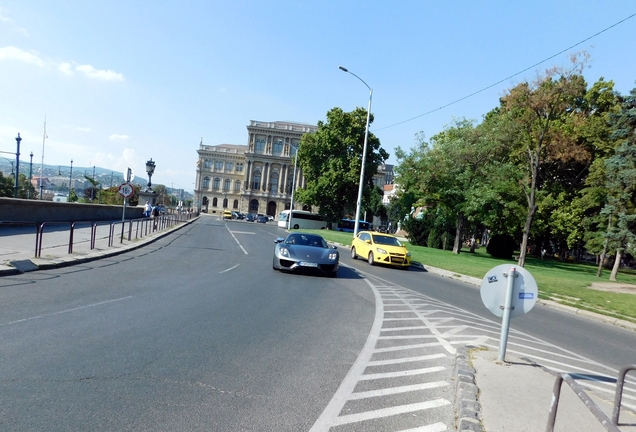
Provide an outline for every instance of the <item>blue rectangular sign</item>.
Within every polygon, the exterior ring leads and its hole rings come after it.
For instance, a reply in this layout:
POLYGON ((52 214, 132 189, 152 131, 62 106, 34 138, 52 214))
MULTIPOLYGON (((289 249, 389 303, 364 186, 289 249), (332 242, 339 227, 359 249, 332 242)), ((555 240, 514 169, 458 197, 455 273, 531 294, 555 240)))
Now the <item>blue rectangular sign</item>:
POLYGON ((534 293, 528 293, 522 292, 520 293, 519 294, 519 299, 533 299, 534 297, 534 293))

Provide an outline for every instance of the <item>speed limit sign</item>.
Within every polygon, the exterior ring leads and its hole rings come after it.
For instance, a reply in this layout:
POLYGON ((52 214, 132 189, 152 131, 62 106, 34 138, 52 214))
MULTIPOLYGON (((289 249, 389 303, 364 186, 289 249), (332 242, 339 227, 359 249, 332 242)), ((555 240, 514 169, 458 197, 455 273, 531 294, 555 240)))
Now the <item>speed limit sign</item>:
POLYGON ((118 191, 121 196, 125 198, 129 198, 130 197, 134 194, 134 190, 133 186, 129 183, 125 182, 126 183, 123 183, 119 186, 118 191))

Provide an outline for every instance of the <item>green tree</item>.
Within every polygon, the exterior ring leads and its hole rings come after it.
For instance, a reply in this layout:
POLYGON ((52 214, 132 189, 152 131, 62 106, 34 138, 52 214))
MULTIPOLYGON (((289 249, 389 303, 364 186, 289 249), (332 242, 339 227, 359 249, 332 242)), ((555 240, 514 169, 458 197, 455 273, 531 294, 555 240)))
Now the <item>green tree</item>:
MULTIPOLYGON (((346 214, 355 214, 362 161, 362 157, 366 124, 367 111, 363 107, 347 113, 340 108, 333 108, 327 113, 325 122, 319 121, 317 132, 302 136, 297 154, 297 162, 306 179, 306 187, 296 191, 297 200, 308 205, 319 206, 321 215, 330 223, 336 222, 346 214)), ((363 181, 363 205, 369 206, 374 189, 373 177, 377 172, 378 166, 388 159, 388 154, 381 146, 378 138, 370 132, 367 143, 367 157, 365 163, 365 173, 363 181)), ((373 120, 373 115, 370 115, 370 124, 373 120)), ((362 215, 366 208, 361 208, 362 215)))
MULTIPOLYGON (((490 172, 491 162, 500 156, 501 148, 498 141, 489 138, 486 128, 475 128, 472 121, 463 119, 456 121, 449 127, 431 138, 430 143, 421 142, 419 147, 406 156, 396 171, 398 175, 397 180, 401 187, 414 191, 418 198, 418 202, 427 207, 442 207, 441 212, 453 218, 455 226, 453 253, 460 253, 465 230, 469 227, 474 228, 482 211, 479 202, 483 204, 488 195, 484 194, 485 184, 493 179, 490 172)), ((440 226, 437 230, 440 236, 446 230, 440 226)), ((399 160, 405 155, 401 152, 397 152, 399 160)))
POLYGON ((615 281, 623 255, 627 252, 633 253, 636 249, 636 88, 633 88, 626 100, 621 105, 621 111, 611 116, 611 123, 613 130, 613 136, 619 143, 614 155, 606 161, 607 188, 609 192, 604 210, 606 214, 614 216, 615 220, 608 230, 607 235, 610 245, 614 246, 616 253, 614 265, 609 279, 615 281))
POLYGON ((586 92, 586 84, 581 73, 587 59, 585 56, 573 55, 571 69, 555 68, 547 71, 533 83, 524 82, 511 89, 501 100, 501 109, 508 116, 511 136, 518 143, 517 154, 525 173, 523 187, 527 202, 527 215, 523 230, 521 248, 518 264, 524 267, 532 225, 538 208, 538 193, 542 187, 540 175, 547 162, 587 161, 590 156, 586 148, 582 145, 573 131, 582 124, 582 116, 579 104, 584 99, 586 92))

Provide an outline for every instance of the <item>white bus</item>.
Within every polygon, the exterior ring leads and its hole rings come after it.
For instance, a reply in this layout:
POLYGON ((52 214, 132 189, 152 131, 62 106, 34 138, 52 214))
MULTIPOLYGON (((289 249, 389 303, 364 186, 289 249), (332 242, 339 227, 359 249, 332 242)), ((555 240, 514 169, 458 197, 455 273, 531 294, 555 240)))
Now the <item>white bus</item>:
POLYGON ((294 210, 290 218, 290 210, 284 210, 279 214, 278 221, 278 227, 287 228, 289 223, 289 219, 291 219, 291 229, 326 229, 327 224, 319 214, 308 212, 309 211, 294 210))

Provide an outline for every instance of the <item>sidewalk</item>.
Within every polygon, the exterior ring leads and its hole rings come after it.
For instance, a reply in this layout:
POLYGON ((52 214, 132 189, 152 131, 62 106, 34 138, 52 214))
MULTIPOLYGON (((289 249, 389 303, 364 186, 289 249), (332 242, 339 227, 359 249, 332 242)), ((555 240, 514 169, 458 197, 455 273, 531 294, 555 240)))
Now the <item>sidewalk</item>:
POLYGON ((93 250, 90 246, 90 228, 83 227, 75 229, 74 234, 72 254, 68 253, 70 235, 68 229, 44 231, 40 258, 35 258, 35 227, 29 227, 22 229, 15 229, 13 235, 7 235, 7 231, 0 235, 0 276, 69 266, 119 254, 139 248, 189 224, 199 218, 195 218, 177 223, 173 226, 160 230, 153 231, 152 225, 138 227, 134 225, 130 234, 132 240, 128 240, 129 230, 127 224, 122 239, 121 224, 116 228, 112 238, 112 245, 109 245, 110 224, 98 225, 93 250))
MULTIPOLYGON (((541 365, 507 354, 505 362, 497 362, 497 351, 475 348, 458 354, 459 377, 458 381, 468 382, 471 377, 478 395, 478 411, 473 413, 472 407, 467 400, 467 396, 471 393, 469 384, 458 385, 458 413, 460 425, 459 431, 520 432, 546 432, 549 413, 553 397, 552 393, 556 376, 544 369, 541 365), (462 358, 467 356, 466 363, 462 358)), ((586 406, 567 383, 562 382, 554 430, 556 432, 599 432, 607 430, 586 406)), ((576 381, 611 421, 613 410, 613 401, 589 388, 580 380, 576 381)), ((636 432, 636 414, 623 406, 620 412, 618 429, 623 432, 636 432)))

